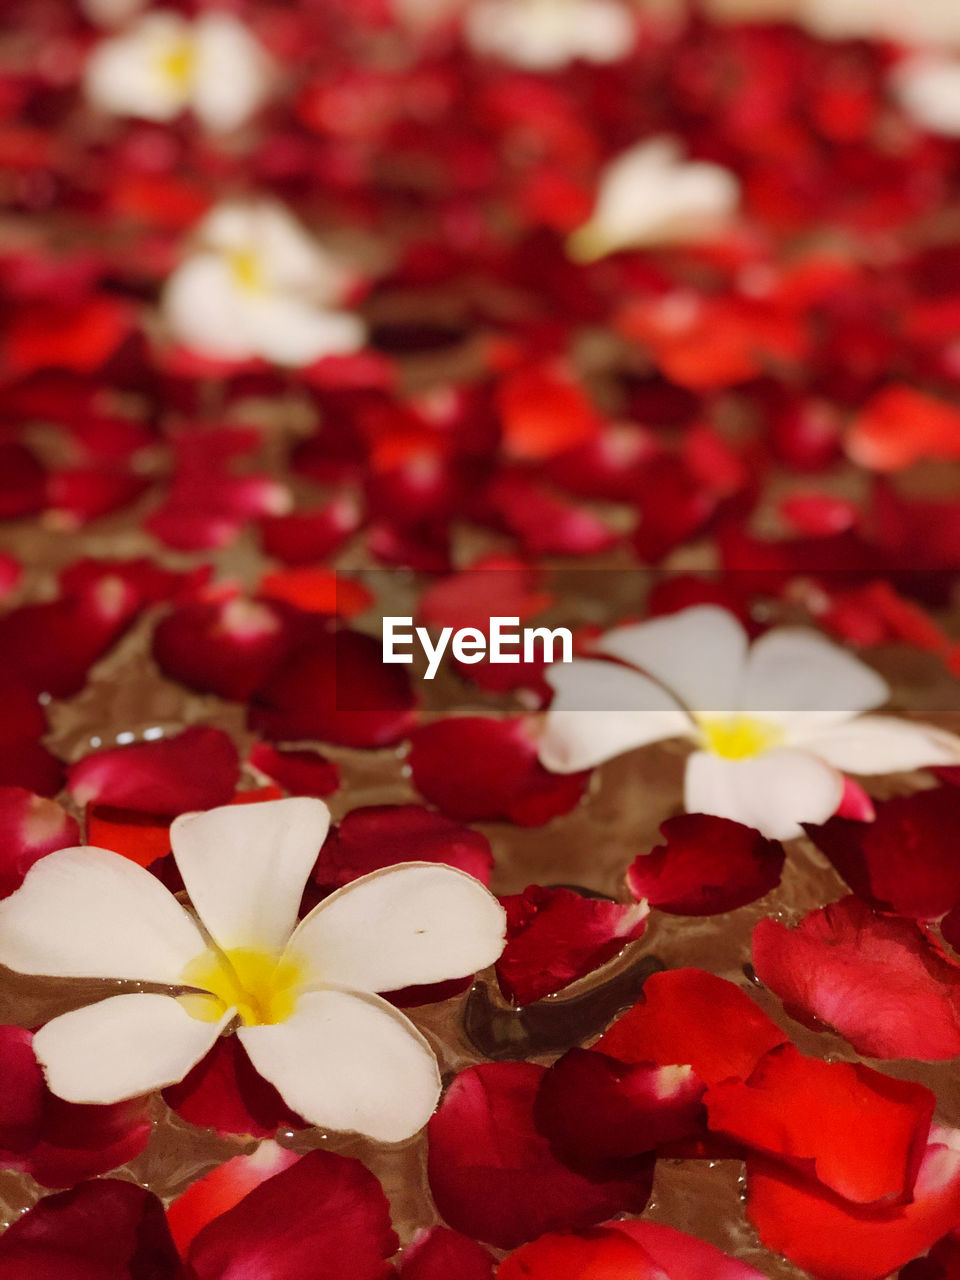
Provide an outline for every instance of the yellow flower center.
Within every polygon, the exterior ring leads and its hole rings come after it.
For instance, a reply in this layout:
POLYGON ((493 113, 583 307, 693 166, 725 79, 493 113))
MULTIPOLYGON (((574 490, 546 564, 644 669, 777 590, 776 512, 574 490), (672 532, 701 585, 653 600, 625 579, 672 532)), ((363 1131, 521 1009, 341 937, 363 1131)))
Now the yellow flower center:
POLYGON ((185 91, 191 87, 196 69, 196 53, 192 43, 187 37, 175 41, 159 58, 161 72, 177 89, 185 91))
POLYGON ((722 717, 698 717, 706 748, 714 754, 726 759, 741 760, 757 756, 779 744, 783 739, 782 731, 776 726, 762 720, 742 715, 722 717))
POLYGON ((240 948, 220 953, 211 949, 187 965, 182 975, 183 985, 201 988, 197 993, 181 996, 180 1000, 192 1017, 202 1021, 218 1021, 230 1007, 235 1007, 243 1023, 248 1026, 271 1025, 284 1021, 293 1013, 304 978, 303 968, 291 959, 268 952, 240 948))
POLYGON ((234 249, 227 252, 230 270, 236 285, 243 290, 251 292, 263 291, 265 285, 264 276, 259 255, 253 249, 234 249))

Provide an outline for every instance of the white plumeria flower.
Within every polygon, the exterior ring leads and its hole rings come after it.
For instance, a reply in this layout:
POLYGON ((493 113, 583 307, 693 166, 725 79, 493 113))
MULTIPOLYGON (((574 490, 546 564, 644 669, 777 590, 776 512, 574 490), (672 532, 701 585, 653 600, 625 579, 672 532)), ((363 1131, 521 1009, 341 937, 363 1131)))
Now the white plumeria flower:
POLYGON ((950 137, 960 137, 960 59, 931 52, 910 57, 895 69, 892 80, 893 87, 903 109, 913 121, 929 131, 950 137))
POLYGON ((325 356, 348 354, 363 346, 367 332, 360 318, 335 309, 354 282, 354 276, 312 239, 282 205, 270 200, 230 201, 215 207, 198 226, 196 246, 168 279, 161 306, 173 337, 199 354, 213 359, 232 361, 260 358, 288 366, 305 366, 325 356))
POLYGON ((576 260, 588 261, 622 249, 697 238, 720 228, 736 212, 741 188, 734 174, 711 162, 685 160, 680 144, 670 137, 657 137, 638 144, 614 159, 601 175, 597 200, 591 219, 569 237, 568 250, 576 260))
POLYGON ((115 853, 87 847, 55 851, 33 865, 20 889, 0 904, 0 962, 19 972, 68 978, 128 979, 175 988, 169 994, 118 994, 51 1020, 34 1036, 34 1048, 53 1093, 71 1102, 106 1104, 162 1088, 182 1079, 212 1048, 218 1036, 232 1026, 257 1071, 278 1089, 288 1106, 316 1126, 359 1132, 388 1143, 405 1139, 424 1126, 441 1092, 438 1065, 430 1045, 403 1014, 375 993, 466 976, 494 962, 504 945, 505 913, 497 900, 474 878, 450 867, 427 863, 406 863, 360 878, 334 893, 296 924, 301 895, 329 825, 329 810, 319 799, 291 798, 183 815, 171 825, 172 848, 195 914, 191 914, 146 870, 115 853))
POLYGON ((85 80, 88 100, 100 111, 168 123, 189 108, 210 131, 228 131, 243 125, 261 105, 270 90, 272 72, 267 53, 244 25, 227 12, 205 13, 192 22, 173 12, 159 11, 145 14, 130 29, 106 39, 94 48, 87 64, 85 80))
POLYGON ((636 44, 637 29, 635 16, 628 5, 616 0, 478 0, 467 9, 465 28, 468 42, 475 51, 532 71, 553 71, 579 59, 595 63, 612 63, 626 56, 636 44))
POLYGON ((889 688, 881 677, 855 657, 810 629, 775 628, 750 645, 744 627, 726 610, 713 606, 696 606, 675 614, 611 630, 596 646, 597 651, 630 666, 590 658, 551 666, 546 676, 557 693, 547 715, 539 755, 546 768, 561 773, 583 770, 648 743, 685 737, 696 745, 685 766, 685 809, 730 818, 780 840, 800 835, 802 823, 821 824, 837 811, 844 791, 844 771, 869 776, 960 762, 960 736, 893 717, 862 715, 888 700, 889 688))

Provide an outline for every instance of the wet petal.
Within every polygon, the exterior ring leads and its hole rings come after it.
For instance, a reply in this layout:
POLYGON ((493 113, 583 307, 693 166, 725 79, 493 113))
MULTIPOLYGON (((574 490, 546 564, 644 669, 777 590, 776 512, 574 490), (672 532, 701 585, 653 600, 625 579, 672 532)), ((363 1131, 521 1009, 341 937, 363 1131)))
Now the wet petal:
POLYGON ((433 1050, 404 1015, 376 996, 325 988, 302 995, 289 1019, 275 1025, 242 1027, 236 1032, 257 1070, 278 1089, 288 1105, 318 1127, 340 1131, 355 1131, 381 1142, 399 1142, 420 1131, 433 1111, 440 1093, 440 1076, 433 1050))

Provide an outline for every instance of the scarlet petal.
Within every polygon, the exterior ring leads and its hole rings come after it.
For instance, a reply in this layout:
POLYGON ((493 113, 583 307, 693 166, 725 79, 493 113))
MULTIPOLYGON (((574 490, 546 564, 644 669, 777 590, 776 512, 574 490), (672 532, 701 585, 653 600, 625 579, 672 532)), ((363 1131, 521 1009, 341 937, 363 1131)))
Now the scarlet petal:
POLYGON ((640 1244, 619 1231, 601 1230, 580 1235, 570 1232, 545 1235, 540 1239, 524 1246, 503 1261, 498 1272, 498 1280, 671 1280, 640 1244))
POLYGON ((416 1240, 404 1250, 399 1267, 399 1280, 452 1280, 492 1280, 494 1272, 494 1259, 481 1245, 465 1236, 442 1227, 434 1227, 416 1240))
POLYGON ((308 750, 281 750, 264 743, 257 743, 250 751, 249 764, 281 785, 289 794, 322 797, 330 794, 337 790, 340 784, 340 772, 338 766, 317 752, 308 750))
POLYGON ((747 1081, 729 1080, 713 1085, 705 1097, 710 1129, 780 1160, 849 1201, 862 1205, 909 1202, 928 1136, 936 1099, 923 1085, 891 1079, 859 1063, 825 1062, 803 1056, 791 1045, 782 1045, 765 1055, 747 1081))
POLYGON ((385 805, 354 809, 345 816, 323 844, 313 875, 314 881, 324 889, 332 890, 374 870, 408 861, 436 862, 456 867, 489 886, 493 862, 489 841, 481 833, 423 807, 415 805, 385 805))
POLYGON ((164 1101, 183 1119, 196 1126, 213 1128, 218 1134, 250 1135, 256 1138, 271 1138, 281 1126, 292 1129, 305 1128, 305 1122, 288 1108, 275 1088, 258 1075, 236 1037, 228 1036, 219 1038, 209 1054, 179 1083, 163 1091, 164 1101))
POLYGON ((787 1041, 787 1037, 737 985, 703 970, 688 968, 655 973, 646 981, 643 998, 608 1030, 594 1048, 627 1063, 688 1064, 708 1086, 730 1077, 746 1079, 767 1051, 787 1041))
POLYGON ((765 1280, 764 1276, 754 1268, 727 1255, 708 1243, 669 1226, 643 1221, 620 1221, 610 1224, 611 1228, 626 1235, 641 1245, 671 1280, 765 1280))
POLYGON ((413 723, 416 700, 404 667, 383 665, 380 643, 369 635, 343 630, 335 632, 318 631, 308 644, 294 652, 252 696, 249 716, 250 728, 272 741, 319 740, 352 747, 371 748, 387 746, 401 738, 413 723))
POLYGON ((705 1088, 691 1068, 681 1066, 629 1065, 592 1050, 572 1049, 547 1071, 540 1088, 535 1110, 538 1125, 565 1159, 579 1165, 598 1159, 631 1157, 667 1144, 703 1135, 705 1116, 702 1100, 705 1088))
POLYGON ((865 1056, 881 1058, 913 1058, 932 1061, 960 1056, 960 966, 949 960, 930 935, 911 921, 878 916, 856 897, 851 896, 806 916, 794 930, 767 918, 753 930, 754 964, 759 978, 783 1000, 787 1013, 815 1029, 833 1028, 865 1056))
POLYGON ((247 1194, 275 1175, 292 1166, 299 1159, 298 1155, 272 1142, 263 1142, 253 1154, 236 1156, 195 1182, 170 1205, 167 1211, 167 1222, 180 1255, 186 1257, 193 1239, 207 1224, 236 1206, 247 1194))
POLYGON ((0 1271, 6 1280, 178 1280, 181 1264, 167 1228, 160 1200, 147 1190, 124 1180, 95 1180, 46 1198, 12 1224, 0 1237, 0 1271))
POLYGON ((523 893, 502 898, 508 921, 507 944, 496 966, 498 980, 505 995, 517 1004, 526 1005, 558 990, 602 965, 643 934, 648 914, 646 906, 622 904, 584 897, 570 889, 529 886, 523 893))
POLYGON ((349 618, 363 612, 372 603, 373 597, 363 583, 346 577, 338 571, 324 567, 302 565, 266 573, 260 581, 259 593, 267 600, 285 603, 308 613, 349 618))
POLYGON ((326 560, 356 531, 360 523, 360 514, 356 503, 347 497, 338 497, 317 510, 263 519, 260 525, 261 539, 265 553, 289 565, 317 563, 326 560))
POLYGON ((194 725, 173 738, 131 744, 98 752, 86 757, 68 769, 68 789, 80 804, 95 802, 155 815, 170 816, 189 811, 211 808, 228 802, 233 796, 239 775, 238 753, 227 734, 220 730, 194 725))
POLYGON ((546 1069, 530 1063, 490 1063, 466 1069, 457 1076, 428 1125, 429 1147, 428 1172, 432 1195, 445 1221, 455 1229, 484 1242, 508 1249, 560 1227, 585 1228, 618 1211, 640 1212, 648 1200, 652 1177, 652 1160, 643 1157, 629 1164, 618 1163, 613 1171, 595 1168, 589 1176, 576 1172, 558 1160, 534 1123, 533 1106, 546 1069))
POLYGON ((784 1256, 823 1280, 881 1280, 902 1265, 922 1253, 954 1227, 960 1217, 960 1136, 957 1131, 933 1127, 918 1174, 912 1203, 885 1210, 853 1206, 793 1176, 777 1164, 757 1158, 747 1162, 747 1213, 767 1248, 784 1256))
POLYGON ((450 816, 467 821, 509 821, 521 826, 538 826, 573 808, 581 798, 589 773, 551 774, 539 763, 536 746, 523 718, 448 717, 417 729, 411 736, 410 764, 415 785, 424 797, 450 816))
POLYGON ((960 825, 960 789, 941 787, 878 803, 874 823, 865 823, 836 818, 819 827, 808 827, 807 834, 827 857, 857 895, 877 908, 924 921, 938 918, 960 902, 960 867, 951 850, 951 835, 960 825))
POLYGON ((54 850, 79 844, 79 825, 58 804, 20 787, 0 786, 0 897, 7 896, 19 887, 30 866, 40 858, 54 850))
POLYGON ((266 603, 241 597, 225 601, 190 603, 164 617, 155 629, 152 652, 161 670, 174 679, 200 692, 212 692, 231 700, 244 701, 263 683, 289 650, 293 633, 292 622, 279 609, 266 603))
POLYGON ((85 814, 86 843, 96 847, 111 850, 144 867, 149 867, 170 852, 169 817, 144 813, 102 805, 89 804, 85 814))
POLYGON ((661 910, 672 914, 698 916, 730 911, 760 898, 780 884, 785 855, 779 842, 763 838, 758 832, 737 822, 702 814, 686 814, 667 820, 659 828, 667 843, 636 859, 627 872, 627 883, 634 896, 661 910))
POLYGON ((548 458, 590 441, 599 433, 602 422, 584 392, 563 368, 538 367, 516 372, 504 379, 500 386, 498 404, 502 424, 504 450, 510 458, 526 460, 548 458))
POLYGON ((240 1202, 204 1227, 189 1247, 188 1263, 195 1280, 219 1280, 232 1273, 273 1274, 287 1280, 387 1280, 395 1274, 387 1261, 399 1244, 390 1224, 389 1205, 377 1179, 359 1161, 324 1151, 313 1151, 251 1191, 240 1202))
POLYGON ((900 471, 921 458, 960 458, 960 413, 953 405, 925 394, 907 385, 892 385, 877 394, 864 408, 846 437, 846 451, 861 467, 882 472, 900 471), (909 423, 909 430, 904 430, 904 423, 909 423))

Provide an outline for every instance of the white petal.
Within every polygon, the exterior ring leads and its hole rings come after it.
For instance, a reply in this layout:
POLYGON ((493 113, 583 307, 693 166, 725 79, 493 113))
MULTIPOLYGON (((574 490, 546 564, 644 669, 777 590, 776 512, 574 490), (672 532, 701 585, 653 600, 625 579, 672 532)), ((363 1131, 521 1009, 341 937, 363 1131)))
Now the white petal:
POLYGON ((653 742, 691 734, 692 722, 665 690, 639 673, 612 662, 577 660, 569 664, 555 663, 548 668, 545 676, 556 692, 545 719, 538 752, 542 765, 554 773, 571 773, 595 766, 624 753, 653 742))
POLYGON ((201 15, 193 26, 197 65, 193 93, 193 109, 207 128, 220 131, 231 130, 243 124, 261 104, 269 87, 270 67, 264 50, 245 26, 230 14, 213 12, 201 15))
POLYGON ((192 1018, 176 1000, 168 995, 139 993, 115 996, 55 1018, 36 1033, 32 1044, 52 1092, 72 1103, 106 1104, 144 1094, 180 1081, 207 1054, 226 1025, 235 1013, 229 1010, 219 1022, 205 1022, 192 1018))
POLYGON ((178 983, 184 967, 205 949, 205 942, 192 920, 166 888, 149 872, 116 853, 90 847, 78 847, 53 852, 33 865, 20 889, 0 903, 0 963, 21 972, 64 977, 136 979, 169 984, 178 983))
POLYGON ((409 985, 429 984, 472 974, 497 960, 503 948, 506 923, 505 912, 495 897, 472 876, 450 867, 427 863, 406 863, 371 873, 348 884, 319 904, 301 923, 291 939, 287 954, 300 957, 324 985, 342 986, 356 991, 379 992, 396 990, 409 985))
POLYGON ((844 720, 880 705, 889 698, 889 689, 883 678, 853 655, 815 631, 803 628, 776 628, 753 643, 748 657, 739 706, 744 712, 765 712, 799 734, 811 733, 822 725, 844 720))
POLYGON ((738 692, 747 658, 748 638, 741 624, 728 610, 705 604, 685 609, 677 613, 618 628, 606 634, 597 646, 598 650, 640 668, 671 691, 692 713, 724 713, 736 709, 738 692))
POLYGON ((865 716, 836 726, 804 741, 803 748, 842 771, 864 775, 893 773, 934 766, 960 765, 960 737, 945 730, 888 716, 865 716))
POLYGON ((191 46, 190 26, 182 17, 169 13, 152 13, 142 18, 130 32, 101 41, 92 51, 85 70, 85 87, 90 102, 99 110, 161 122, 172 120, 187 106, 189 83, 166 71, 166 65, 191 46))
POLYGON ((725 817, 756 829, 769 838, 789 839, 802 834, 801 823, 823 824, 836 810, 843 796, 843 777, 825 763, 804 751, 788 749, 775 749, 750 759, 730 760, 702 751, 693 753, 688 760, 685 781, 685 806, 688 811, 725 817))
POLYGON ((308 365, 328 356, 351 354, 361 348, 366 340, 366 329, 359 317, 345 312, 325 310, 310 300, 287 294, 277 292, 251 296, 244 307, 243 322, 251 348, 258 355, 274 363, 296 367, 308 365))
POLYGON ((297 797, 249 804, 225 806, 203 812, 180 815, 171 826, 171 845, 192 905, 217 944, 223 949, 245 948, 281 952, 295 926, 304 887, 329 827, 329 809, 320 799, 297 797))
POLYGON ((219 253, 203 251, 189 256, 169 277, 163 295, 162 305, 165 319, 175 339, 195 351, 214 359, 245 360, 256 354, 244 321, 247 296, 237 283, 227 258, 219 253))
POLYGON ((893 88, 906 114, 923 127, 948 137, 960 137, 960 63, 954 58, 936 53, 926 53, 912 56, 894 70, 892 80, 893 88))
POLYGON ((419 1131, 428 1120, 438 1101, 441 1083, 436 1059, 428 1043, 403 1014, 378 997, 337 990, 319 990, 302 995, 292 1016, 279 1024, 239 1028, 237 1033, 258 1072, 278 1089, 288 1106, 319 1127, 343 1131, 356 1131, 382 1142, 402 1141, 419 1131))

